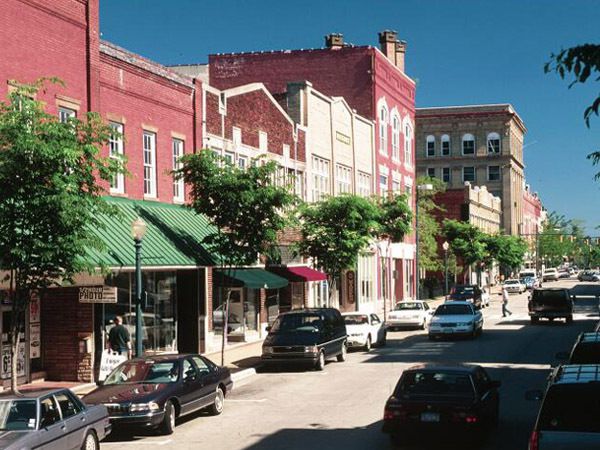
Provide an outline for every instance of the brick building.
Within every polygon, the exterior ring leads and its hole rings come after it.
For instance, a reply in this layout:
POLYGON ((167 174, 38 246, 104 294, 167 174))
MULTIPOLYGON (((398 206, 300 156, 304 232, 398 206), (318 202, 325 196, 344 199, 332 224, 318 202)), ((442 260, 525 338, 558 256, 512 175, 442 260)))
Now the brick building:
POLYGON ((543 229, 543 222, 545 219, 544 209, 540 198, 537 192, 532 192, 529 185, 526 185, 523 194, 523 219, 520 225, 520 235, 529 243, 529 250, 526 256, 525 266, 528 268, 535 268, 539 271, 541 268, 538 256, 538 238, 543 229))

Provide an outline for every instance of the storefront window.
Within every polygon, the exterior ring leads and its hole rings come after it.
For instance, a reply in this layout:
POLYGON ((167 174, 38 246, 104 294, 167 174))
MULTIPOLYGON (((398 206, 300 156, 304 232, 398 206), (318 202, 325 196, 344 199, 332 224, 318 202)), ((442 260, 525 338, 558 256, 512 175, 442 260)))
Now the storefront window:
POLYGON ((238 336, 244 336, 247 331, 256 331, 258 327, 259 296, 260 290, 232 287, 234 288, 224 288, 216 286, 213 290, 213 323, 215 332, 222 332, 224 319, 225 302, 224 300, 228 294, 229 296, 228 335, 233 337, 238 336))

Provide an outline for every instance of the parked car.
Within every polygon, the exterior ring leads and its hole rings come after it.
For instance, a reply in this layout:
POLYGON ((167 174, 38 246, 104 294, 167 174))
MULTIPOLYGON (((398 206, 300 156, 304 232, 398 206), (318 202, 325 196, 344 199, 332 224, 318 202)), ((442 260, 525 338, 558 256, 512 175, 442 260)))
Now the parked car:
POLYGON ((474 432, 483 431, 497 424, 499 415, 499 392, 500 382, 493 380, 481 366, 475 365, 451 364, 447 365, 421 364, 404 370, 392 394, 385 404, 383 424, 383 432, 388 433, 395 444, 413 437, 424 438, 423 433, 435 435, 436 431, 443 433, 445 440, 450 432, 464 432, 470 435, 474 432))
POLYGON ((468 301, 471 303, 477 308, 481 308, 482 304, 481 296, 482 292, 478 285, 457 285, 452 288, 447 300, 468 301))
POLYGON ((588 333, 580 333, 580 334, 574 344, 568 357, 568 364, 600 364, 600 333, 596 332, 590 332, 588 333))
POLYGON ((527 277, 520 278, 519 281, 525 286, 527 290, 532 290, 536 288, 541 287, 540 283, 537 277, 535 276, 525 276, 527 277))
POLYGON ((100 386, 84 397, 85 403, 105 405, 108 410, 113 428, 130 428, 157 429, 163 434, 171 434, 175 427, 175 418, 206 408, 211 414, 218 415, 223 411, 225 397, 231 390, 233 385, 229 369, 215 365, 212 361, 198 354, 168 354, 163 355, 146 356, 125 361, 114 369, 100 386))
POLYGON ((588 270, 579 273, 577 277, 579 281, 589 281, 596 282, 600 281, 600 274, 594 271, 588 270))
POLYGON ((545 288, 533 290, 531 297, 528 303, 528 308, 531 324, 538 323, 541 318, 546 318, 552 321, 556 318, 564 318, 567 323, 571 323, 573 319, 573 303, 568 289, 560 288, 545 288))
POLYGON ((399 327, 416 327, 424 329, 429 322, 434 311, 428 304, 427 302, 419 300, 412 301, 402 301, 397 303, 392 311, 389 312, 386 323, 388 329, 393 330, 399 327))
POLYGON ((429 324, 429 329, 428 334, 430 339, 443 336, 464 335, 474 338, 483 332, 483 316, 481 311, 477 310, 472 303, 465 301, 454 301, 452 302, 447 302, 437 307, 433 316, 429 324))
POLYGON ((333 308, 312 308, 292 311, 279 315, 271 327, 267 327, 268 335, 263 343, 261 360, 266 364, 303 364, 312 366, 319 370, 324 369, 326 359, 336 357, 339 362, 346 361, 347 343, 347 332, 344 320, 339 311, 333 308))
POLYGON ((550 375, 545 394, 541 391, 529 391, 526 396, 530 399, 543 400, 538 416, 529 440, 529 450, 571 450, 596 449, 600 448, 600 422, 598 418, 598 405, 600 398, 600 365, 566 365, 557 367, 550 375))
POLYGON ((529 277, 537 278, 537 274, 535 270, 533 269, 524 269, 519 272, 519 279, 523 279, 529 277))
POLYGON ((521 280, 515 279, 507 279, 503 284, 503 289, 505 289, 510 293, 516 293, 520 294, 524 292, 526 290, 526 286, 519 281, 521 280))
POLYGON ((566 279, 570 278, 571 274, 570 273, 567 269, 563 270, 558 271, 558 278, 561 279, 566 279))
POLYGON ((559 278, 558 270, 555 268, 550 268, 543 271, 542 280, 543 282, 550 281, 557 281, 559 278))
POLYGON ((0 448, 7 450, 20 450, 37 448, 52 449, 70 449, 79 448, 93 450, 99 449, 99 441, 105 438, 111 431, 109 417, 106 407, 102 405, 93 406, 84 404, 74 393, 67 389, 40 390, 26 391, 19 396, 11 395, 0 395, 0 448))
POLYGON ((373 345, 382 346, 386 344, 386 327, 376 314, 360 313, 343 313, 343 315, 348 335, 347 343, 349 347, 363 347, 368 353, 373 345))

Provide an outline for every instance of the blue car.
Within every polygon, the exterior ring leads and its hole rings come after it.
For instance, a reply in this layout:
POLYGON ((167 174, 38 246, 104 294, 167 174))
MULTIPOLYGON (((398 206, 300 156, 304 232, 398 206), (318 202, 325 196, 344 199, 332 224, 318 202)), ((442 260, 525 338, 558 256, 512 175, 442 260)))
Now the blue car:
POLYGON ((536 277, 525 277, 520 279, 520 282, 525 285, 527 290, 532 290, 535 288, 540 287, 539 282, 536 277))

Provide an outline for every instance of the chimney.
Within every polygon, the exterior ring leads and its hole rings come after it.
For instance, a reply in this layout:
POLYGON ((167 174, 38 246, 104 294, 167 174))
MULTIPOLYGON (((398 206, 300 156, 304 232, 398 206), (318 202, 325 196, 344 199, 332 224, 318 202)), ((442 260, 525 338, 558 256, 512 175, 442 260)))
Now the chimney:
POLYGON ((344 45, 343 34, 339 33, 331 33, 325 36, 325 47, 333 50, 337 50, 341 49, 344 45))
POLYGON ((396 50, 397 36, 397 32, 390 30, 384 30, 378 34, 379 38, 380 48, 383 54, 396 66, 396 50))
POLYGON ((396 58, 395 62, 396 66, 401 70, 399 71, 405 72, 405 56, 406 48, 407 44, 406 41, 401 40, 396 42, 395 52, 396 58))

